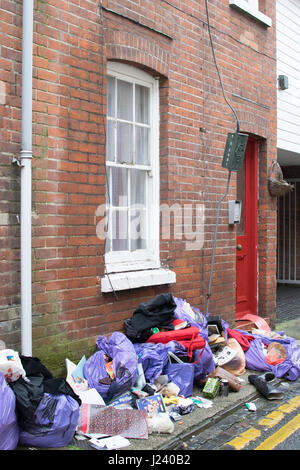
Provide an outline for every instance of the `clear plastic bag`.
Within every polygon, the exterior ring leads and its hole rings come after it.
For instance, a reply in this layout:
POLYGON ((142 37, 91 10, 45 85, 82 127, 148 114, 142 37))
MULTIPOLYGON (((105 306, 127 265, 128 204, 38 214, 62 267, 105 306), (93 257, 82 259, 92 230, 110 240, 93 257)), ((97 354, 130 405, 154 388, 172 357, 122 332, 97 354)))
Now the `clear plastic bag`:
POLYGON ((236 352, 236 353, 232 359, 228 362, 227 363, 222 365, 222 368, 230 372, 235 376, 239 376, 245 373, 246 369, 246 365, 245 354, 242 348, 238 342, 235 338, 229 338, 227 341, 227 346, 236 352))
POLYGON ((273 365, 277 365, 283 362, 287 357, 287 353, 285 348, 282 344, 275 342, 271 343, 270 343, 267 349, 266 354, 266 360, 268 364, 273 365))

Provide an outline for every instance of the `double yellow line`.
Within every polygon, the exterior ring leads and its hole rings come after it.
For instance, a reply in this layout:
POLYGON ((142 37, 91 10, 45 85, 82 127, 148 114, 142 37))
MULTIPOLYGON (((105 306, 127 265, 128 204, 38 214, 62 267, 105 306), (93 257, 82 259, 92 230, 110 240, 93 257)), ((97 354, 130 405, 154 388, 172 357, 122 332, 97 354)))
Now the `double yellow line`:
MULTIPOLYGON (((251 442, 261 437, 262 433, 266 428, 270 429, 279 423, 284 417, 300 408, 300 395, 297 395, 286 403, 280 406, 275 410, 267 415, 257 423, 257 427, 252 427, 224 445, 230 446, 237 450, 242 450, 251 442)), ((271 450, 285 440, 300 427, 300 414, 297 415, 269 437, 260 443, 254 450, 271 450)))

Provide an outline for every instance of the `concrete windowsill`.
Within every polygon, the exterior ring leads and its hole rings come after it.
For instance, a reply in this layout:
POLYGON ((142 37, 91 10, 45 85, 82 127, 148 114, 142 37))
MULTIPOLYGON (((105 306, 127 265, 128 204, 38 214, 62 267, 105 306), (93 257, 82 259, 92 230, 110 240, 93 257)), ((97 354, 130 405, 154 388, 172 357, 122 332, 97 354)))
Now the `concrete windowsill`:
POLYGON ((136 288, 156 285, 171 284, 176 282, 176 276, 175 272, 167 269, 160 268, 158 269, 153 269, 121 273, 115 273, 109 274, 109 278, 106 274, 101 280, 101 290, 103 293, 116 291, 125 290, 136 288))
POLYGON ((255 8, 254 8, 250 5, 244 0, 229 0, 229 5, 234 8, 236 8, 240 10, 245 12, 260 22, 269 27, 273 26, 272 25, 272 21, 271 18, 270 18, 255 8))

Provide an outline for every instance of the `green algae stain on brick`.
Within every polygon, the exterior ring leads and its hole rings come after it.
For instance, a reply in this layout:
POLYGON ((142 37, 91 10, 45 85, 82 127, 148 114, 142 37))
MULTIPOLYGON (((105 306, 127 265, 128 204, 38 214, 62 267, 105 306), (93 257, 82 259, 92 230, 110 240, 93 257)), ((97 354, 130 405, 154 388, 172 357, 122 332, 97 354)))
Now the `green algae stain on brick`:
POLYGON ((33 325, 33 356, 38 357, 51 373, 56 377, 66 377, 66 358, 77 364, 84 354, 87 358, 95 352, 96 346, 94 338, 87 338, 76 340, 70 338, 70 333, 67 323, 63 324, 59 323, 58 315, 52 314, 48 315, 42 315, 35 317, 33 325))

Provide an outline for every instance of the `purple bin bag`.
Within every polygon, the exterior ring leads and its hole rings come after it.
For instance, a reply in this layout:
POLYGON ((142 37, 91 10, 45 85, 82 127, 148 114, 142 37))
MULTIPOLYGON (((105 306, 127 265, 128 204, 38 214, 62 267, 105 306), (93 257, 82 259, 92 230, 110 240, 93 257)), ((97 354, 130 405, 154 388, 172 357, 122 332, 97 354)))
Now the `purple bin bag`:
MULTIPOLYGON (((214 370, 216 367, 213 355, 208 343, 208 338, 207 319, 205 315, 200 312, 200 310, 194 307, 191 307, 194 313, 194 318, 190 315, 187 312, 184 308, 185 300, 178 298, 174 297, 175 302, 177 306, 175 310, 175 314, 176 318, 189 322, 192 326, 196 326, 199 330, 200 336, 206 340, 206 344, 203 350, 198 350, 194 351, 193 360, 195 370, 194 371, 194 382, 197 382, 205 378, 207 374, 214 370)), ((226 324, 224 321, 223 325, 225 331, 226 324)))
POLYGON ((11 389, 7 384, 3 373, 0 371, 0 450, 12 450, 16 449, 18 443, 19 437, 19 429, 17 421, 16 410, 16 399, 14 393, 11 389))
POLYGON ((79 415, 79 406, 78 402, 68 395, 61 394, 55 395, 44 393, 43 397, 40 402, 35 412, 33 420, 23 419, 20 423, 20 435, 19 444, 21 445, 48 448, 63 447, 68 445, 71 441, 78 425, 79 415))
MULTIPOLYGON (((245 352, 246 366, 247 369, 261 371, 270 371, 278 378, 283 378, 293 381, 297 380, 300 376, 300 348, 295 339, 290 337, 282 338, 272 338, 263 335, 251 333, 251 334, 255 338, 250 344, 249 349, 245 352), (263 350, 263 345, 267 346, 273 342, 277 342, 281 344, 285 347, 287 354, 287 358, 281 363, 274 366, 267 363, 263 350)), ((244 334, 250 334, 248 331, 237 330, 244 334)), ((281 335, 284 332, 276 332, 281 335)))
POLYGON ((207 341, 203 350, 198 350, 194 351, 193 363, 194 365, 194 383, 198 382, 202 380, 211 372, 216 368, 215 360, 210 347, 207 341))
POLYGON ((157 344, 151 343, 135 343, 134 346, 136 353, 138 356, 138 362, 142 364, 144 375, 146 380, 151 384, 162 374, 163 367, 168 361, 168 351, 164 344, 159 343, 157 344))
POLYGON ((104 400, 110 400, 114 397, 123 393, 131 389, 136 380, 137 374, 137 356, 133 345, 129 339, 121 332, 115 332, 108 338, 104 336, 99 336, 96 343, 99 350, 88 359, 84 366, 84 375, 90 388, 95 388, 104 400), (108 382, 109 377, 106 370, 105 363, 105 355, 113 360, 113 371, 115 375, 115 380, 111 383, 108 382))
POLYGON ((191 363, 170 363, 163 369, 163 374, 167 375, 169 380, 174 383, 179 387, 179 395, 186 397, 192 396, 193 392, 194 376, 194 365, 191 363))
POLYGON ((138 360, 142 365, 145 377, 148 382, 152 384, 163 372, 164 367, 169 363, 169 358, 168 353, 169 351, 180 357, 187 356, 187 352, 183 345, 175 341, 171 341, 166 344, 158 343, 135 343, 134 346, 136 353, 138 356, 138 360))
POLYGON ((189 322, 192 326, 196 326, 199 330, 199 334, 208 341, 207 321, 205 315, 202 314, 198 308, 192 307, 191 308, 194 313, 193 317, 184 309, 184 305, 186 301, 180 298, 173 297, 176 304, 175 312, 174 313, 176 318, 185 321, 189 322))
POLYGON ((111 384, 100 383, 101 379, 109 377, 108 376, 105 366, 105 362, 104 353, 101 351, 97 351, 85 362, 83 372, 84 370, 84 376, 87 381, 90 388, 95 388, 104 399, 107 395, 111 384))

